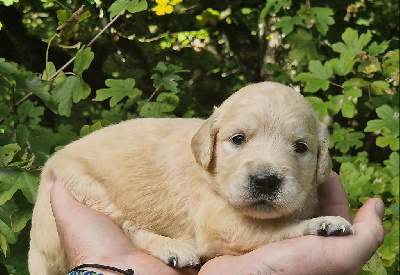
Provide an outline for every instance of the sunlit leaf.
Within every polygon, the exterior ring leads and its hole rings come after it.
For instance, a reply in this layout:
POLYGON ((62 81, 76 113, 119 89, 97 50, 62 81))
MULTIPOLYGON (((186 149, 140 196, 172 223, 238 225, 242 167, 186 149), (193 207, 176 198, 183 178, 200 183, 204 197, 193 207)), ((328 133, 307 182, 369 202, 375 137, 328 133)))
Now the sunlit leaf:
POLYGON ((71 112, 72 104, 77 102, 88 97, 91 91, 90 86, 83 81, 82 77, 76 76, 69 76, 61 83, 53 89, 52 94, 52 100, 58 104, 58 111, 60 115, 70 116, 71 112))
POLYGON ((339 42, 332 45, 333 50, 340 53, 345 59, 351 59, 358 55, 363 49, 370 41, 372 37, 370 30, 366 33, 359 36, 357 31, 350 28, 347 28, 345 32, 342 34, 342 38, 344 42, 345 43, 339 42))
POLYGON ((0 166, 7 164, 13 160, 14 156, 21 148, 18 144, 14 143, 13 144, 9 144, 2 146, 0 146, 0 166))
POLYGON ((342 128, 338 123, 334 123, 333 126, 333 132, 330 139, 331 145, 330 147, 333 147, 339 150, 341 151, 339 152, 345 153, 349 151, 352 147, 356 148, 360 148, 363 144, 362 139, 363 139, 365 135, 364 134, 360 132, 356 132, 354 129, 350 128, 342 128))
POLYGON ((315 15, 316 19, 315 17, 316 22, 315 25, 317 29, 322 35, 326 35, 329 29, 329 25, 333 25, 335 22, 332 16, 334 15, 333 10, 329 8, 319 7, 314 7, 310 9, 315 15))
POLYGON ((134 13, 142 11, 146 9, 147 9, 147 4, 146 0, 117 0, 110 6, 108 10, 110 13, 110 18, 112 18, 125 9, 131 13, 134 13))
POLYGON ((34 203, 36 199, 37 190, 38 190, 39 179, 39 175, 36 173, 25 171, 17 171, 1 170, 0 175, 2 179, 2 183, 0 186, 0 205, 4 204, 11 199, 16 191, 21 190, 26 198, 29 202, 34 203))
POLYGON ((91 48, 81 48, 78 52, 76 56, 76 58, 74 62, 74 68, 73 70, 75 74, 81 76, 84 70, 88 69, 94 57, 94 53, 91 50, 91 48))
POLYGON ((332 74, 332 69, 330 64, 326 62, 323 66, 320 61, 312 60, 309 64, 309 69, 310 73, 301 73, 293 79, 296 81, 300 81, 305 82, 305 86, 304 91, 313 93, 321 89, 325 91, 329 88, 330 83, 328 79, 329 79, 332 74))
POLYGON ((174 111, 179 103, 179 97, 171 93, 161 93, 157 98, 156 102, 146 102, 142 107, 140 111, 140 116, 143 117, 157 117, 172 116, 167 114, 173 111, 174 111))
MULTIPOLYGON (((363 271, 367 271, 371 273, 368 274, 379 275, 386 275, 387 273, 385 268, 382 263, 382 261, 378 254, 379 253, 374 253, 374 254, 369 260, 362 268, 363 271)), ((363 273, 360 273, 360 275, 363 275, 363 273)))
POLYGON ((110 88, 106 88, 97 90, 96 95, 95 101, 103 101, 108 98, 110 98, 110 107, 114 107, 118 103, 125 97, 134 98, 139 98, 142 93, 139 89, 135 88, 135 79, 131 78, 126 79, 107 79, 105 84, 110 88))

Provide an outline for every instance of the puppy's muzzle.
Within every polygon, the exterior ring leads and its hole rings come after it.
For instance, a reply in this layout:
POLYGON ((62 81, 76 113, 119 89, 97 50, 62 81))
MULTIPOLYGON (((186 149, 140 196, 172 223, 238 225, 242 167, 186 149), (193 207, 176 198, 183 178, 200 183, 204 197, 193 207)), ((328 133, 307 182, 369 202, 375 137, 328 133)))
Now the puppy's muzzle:
POLYGON ((257 197, 260 196, 269 196, 273 194, 273 193, 277 191, 281 184, 282 180, 276 173, 262 172, 261 173, 257 173, 250 176, 250 183, 254 192, 257 197))

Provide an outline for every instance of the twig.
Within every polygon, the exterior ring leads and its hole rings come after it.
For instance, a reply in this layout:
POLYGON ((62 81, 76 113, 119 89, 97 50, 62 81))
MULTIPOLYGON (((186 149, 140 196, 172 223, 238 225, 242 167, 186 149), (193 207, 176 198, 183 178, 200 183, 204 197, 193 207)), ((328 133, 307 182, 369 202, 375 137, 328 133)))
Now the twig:
POLYGON ((340 88, 344 89, 344 87, 339 84, 335 83, 331 81, 329 81, 330 83, 331 84, 340 88))
POLYGON ((15 102, 14 107, 17 107, 27 100, 29 97, 33 95, 33 92, 31 92, 29 93, 16 103, 15 102))
MULTIPOLYGON (((120 16, 124 13, 125 9, 119 13, 102 29, 87 45, 87 47, 89 47, 106 31, 120 16)), ((72 60, 70 60, 57 71, 51 76, 48 79, 48 81, 50 81, 57 77, 58 74, 62 71, 74 61, 76 57, 76 54, 75 56, 70 59, 72 60)))
POLYGON ((50 39, 48 43, 48 44, 46 51, 46 55, 45 66, 46 77, 48 77, 48 58, 49 54, 50 46, 55 37, 59 35, 57 33, 53 35, 50 39))
POLYGON ((148 97, 148 102, 152 101, 151 100, 155 95, 159 89, 160 88, 156 88, 149 98, 148 97))
MULTIPOLYGON (((125 11, 125 9, 120 12, 102 29, 87 45, 87 47, 89 47, 108 29, 125 11)), ((51 76, 46 81, 50 81, 57 77, 59 73, 65 69, 68 66, 76 59, 76 55, 73 57, 57 71, 51 76)), ((27 100, 27 99, 33 95, 33 92, 30 92, 20 100, 12 106, 14 107, 12 108, 17 107, 27 100)), ((48 54, 48 50, 50 46, 49 44, 46 53, 46 74, 47 72, 48 54)), ((0 120, 0 125, 6 120, 2 117, 0 120)), ((50 43, 54 38, 56 35, 51 38, 50 43)))

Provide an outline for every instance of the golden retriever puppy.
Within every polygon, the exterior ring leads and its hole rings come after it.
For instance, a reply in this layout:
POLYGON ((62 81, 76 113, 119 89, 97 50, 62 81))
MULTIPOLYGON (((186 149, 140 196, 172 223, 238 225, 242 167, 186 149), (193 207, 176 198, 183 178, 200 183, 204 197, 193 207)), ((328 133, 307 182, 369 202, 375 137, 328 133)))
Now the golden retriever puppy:
POLYGON ((49 194, 54 178, 62 180, 77 200, 108 215, 130 238, 136 247, 176 267, 194 266, 205 260, 224 254, 236 255, 245 253, 270 242, 308 234, 321 235, 345 235, 352 231, 351 224, 341 217, 315 217, 318 207, 317 186, 328 178, 331 168, 328 150, 329 136, 325 126, 319 122, 316 112, 304 97, 291 88, 272 82, 266 82, 248 86, 233 94, 206 120, 194 119, 135 119, 104 128, 68 145, 50 158, 44 167, 33 216, 29 260, 31 275, 62 274, 67 272, 67 266, 56 228, 50 204, 49 194))

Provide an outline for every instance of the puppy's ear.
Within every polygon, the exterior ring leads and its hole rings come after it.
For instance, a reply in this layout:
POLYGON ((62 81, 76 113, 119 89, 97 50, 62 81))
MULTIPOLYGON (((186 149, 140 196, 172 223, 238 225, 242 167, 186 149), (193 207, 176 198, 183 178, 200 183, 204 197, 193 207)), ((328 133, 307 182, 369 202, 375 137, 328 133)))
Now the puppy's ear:
POLYGON ((331 169, 332 169, 332 163, 331 158, 328 151, 329 147, 329 133, 327 128, 325 124, 321 123, 320 122, 319 129, 319 137, 318 152, 317 173, 316 175, 317 179, 317 183, 320 184, 324 182, 329 177, 331 169))
POLYGON ((216 139, 216 136, 218 132, 217 120, 218 116, 216 110, 213 115, 206 120, 202 125, 198 131, 193 137, 191 141, 191 148, 194 156, 198 164, 202 166, 206 169, 208 169, 212 159, 214 147, 216 139))

